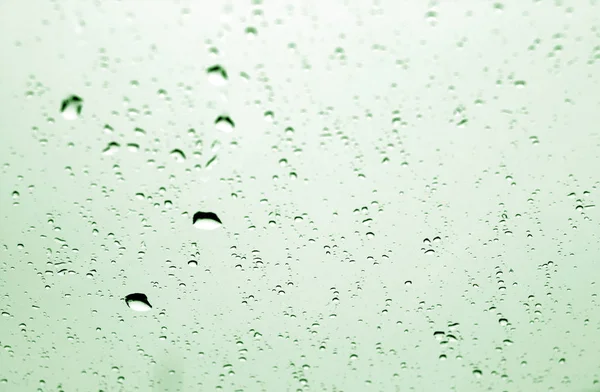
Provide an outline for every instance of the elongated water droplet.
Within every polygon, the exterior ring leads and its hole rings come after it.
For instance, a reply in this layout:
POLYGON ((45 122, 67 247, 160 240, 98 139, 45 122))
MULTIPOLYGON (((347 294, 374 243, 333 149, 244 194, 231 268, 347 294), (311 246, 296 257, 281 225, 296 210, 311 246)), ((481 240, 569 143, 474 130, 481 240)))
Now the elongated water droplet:
POLYGON ((228 116, 224 115, 218 117, 215 121, 215 125, 217 129, 221 131, 226 133, 230 133, 234 130, 235 126, 235 124, 232 119, 228 116))
POLYGON ((142 312, 149 311, 152 307, 150 304, 146 295, 141 293, 133 293, 125 296, 125 301, 129 308, 133 309, 133 310, 142 312))
POLYGON ((215 213, 209 212, 203 212, 199 211, 194 214, 193 219, 193 225, 197 228, 205 230, 212 230, 216 229, 222 225, 221 221, 215 213))
POLYGON ((62 101, 60 110, 64 119, 68 120, 73 120, 78 118, 81 113, 83 104, 83 99, 78 96, 74 95, 70 95, 70 96, 66 98, 62 101))

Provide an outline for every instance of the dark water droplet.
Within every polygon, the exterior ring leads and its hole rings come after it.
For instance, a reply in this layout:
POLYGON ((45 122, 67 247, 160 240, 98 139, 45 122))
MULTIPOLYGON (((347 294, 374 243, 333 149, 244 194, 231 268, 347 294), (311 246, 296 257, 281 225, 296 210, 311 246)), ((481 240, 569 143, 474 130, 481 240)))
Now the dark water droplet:
POLYGON ((222 225, 221 221, 215 213, 211 212, 203 212, 199 211, 194 214, 193 219, 193 225, 197 228, 207 230, 214 230, 222 225))
POLYGON ((220 65, 215 65, 208 68, 207 71, 208 78, 211 83, 216 86, 221 86, 227 84, 228 76, 226 70, 220 65))
POLYGON ((229 133, 233 131, 235 127, 235 123, 234 122, 229 116, 223 115, 218 117, 215 121, 215 125, 217 129, 225 133, 229 133))
POLYGON ((186 159, 185 153, 182 150, 178 149, 173 149, 170 153, 170 154, 176 161, 181 162, 185 161, 186 159))
POLYGON ((145 311, 149 311, 152 307, 150 304, 146 295, 141 293, 133 293, 125 296, 125 301, 128 307, 136 311, 144 312, 145 311))
POLYGON ((83 99, 78 96, 74 95, 70 95, 70 96, 66 98, 62 101, 60 110, 64 119, 71 120, 77 119, 80 115, 82 110, 83 103, 83 99))

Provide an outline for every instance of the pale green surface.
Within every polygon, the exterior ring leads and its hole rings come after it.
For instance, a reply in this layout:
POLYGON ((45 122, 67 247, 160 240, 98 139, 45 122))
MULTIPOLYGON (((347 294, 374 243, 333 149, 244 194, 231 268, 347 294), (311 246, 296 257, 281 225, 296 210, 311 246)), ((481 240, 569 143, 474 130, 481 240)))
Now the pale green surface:
POLYGON ((383 1, 217 2, 219 1, 0 1, 0 153, 2 160, 0 191, 0 314, 0 391, 211 391, 218 387, 225 391, 600 391, 600 242, 600 199, 600 6, 597 1, 506 1, 499 7, 488 1, 383 1), (215 211, 224 225, 211 232, 193 227, 192 215, 197 211, 215 211), (73 93, 83 99, 82 116, 69 122, 60 114, 61 101, 73 93), (129 309, 122 298, 137 291, 146 294, 154 309, 142 314, 129 309), (216 87, 205 70, 219 63, 228 72, 227 84, 216 87), (228 114, 236 125, 230 134, 215 129, 214 120, 228 114), (110 155, 101 153, 113 141, 122 147, 110 155), (255 38, 245 32, 248 26, 257 29, 255 38))

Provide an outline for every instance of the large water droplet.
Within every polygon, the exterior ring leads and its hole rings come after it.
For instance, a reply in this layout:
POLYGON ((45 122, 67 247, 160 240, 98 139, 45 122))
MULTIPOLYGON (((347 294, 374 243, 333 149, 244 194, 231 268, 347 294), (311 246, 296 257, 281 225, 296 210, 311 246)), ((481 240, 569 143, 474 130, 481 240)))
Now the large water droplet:
POLYGON ((228 77, 226 70, 220 65, 215 65, 208 68, 207 73, 209 82, 216 86, 222 86, 227 83, 228 77))
POLYGON ((179 149, 173 149, 170 153, 170 154, 176 161, 181 162, 182 162, 186 160, 186 157, 183 151, 179 149))
POLYGON ((222 115, 224 116, 219 116, 215 121, 215 125, 217 129, 223 132, 228 133, 232 132, 235 128, 235 124, 232 119, 228 116, 222 115))
POLYGON ((136 311, 144 312, 145 311, 149 311, 152 307, 150 304, 146 295, 141 293, 133 293, 125 296, 125 301, 128 307, 136 311))
POLYGON ((105 155, 113 155, 118 152, 120 148, 120 144, 116 142, 110 142, 105 148, 102 152, 105 155))
POLYGON ((78 96, 74 95, 70 95, 70 96, 66 98, 62 101, 60 110, 63 117, 67 120, 73 120, 78 118, 81 113, 83 104, 83 99, 78 96))
POLYGON ((197 228, 205 230, 213 230, 218 228, 222 225, 221 221, 215 213, 209 212, 203 212, 199 211, 194 214, 193 219, 193 225, 197 228))

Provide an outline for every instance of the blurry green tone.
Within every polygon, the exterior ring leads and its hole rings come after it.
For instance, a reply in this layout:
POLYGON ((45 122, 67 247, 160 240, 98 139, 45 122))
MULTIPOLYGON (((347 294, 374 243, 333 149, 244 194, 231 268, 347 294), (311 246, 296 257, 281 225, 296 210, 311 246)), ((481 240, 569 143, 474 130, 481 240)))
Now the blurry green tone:
POLYGON ((100 1, 0 1, 0 220, 0 391, 582 391, 600 391, 600 5, 597 0, 431 1, 388 0, 100 1))

